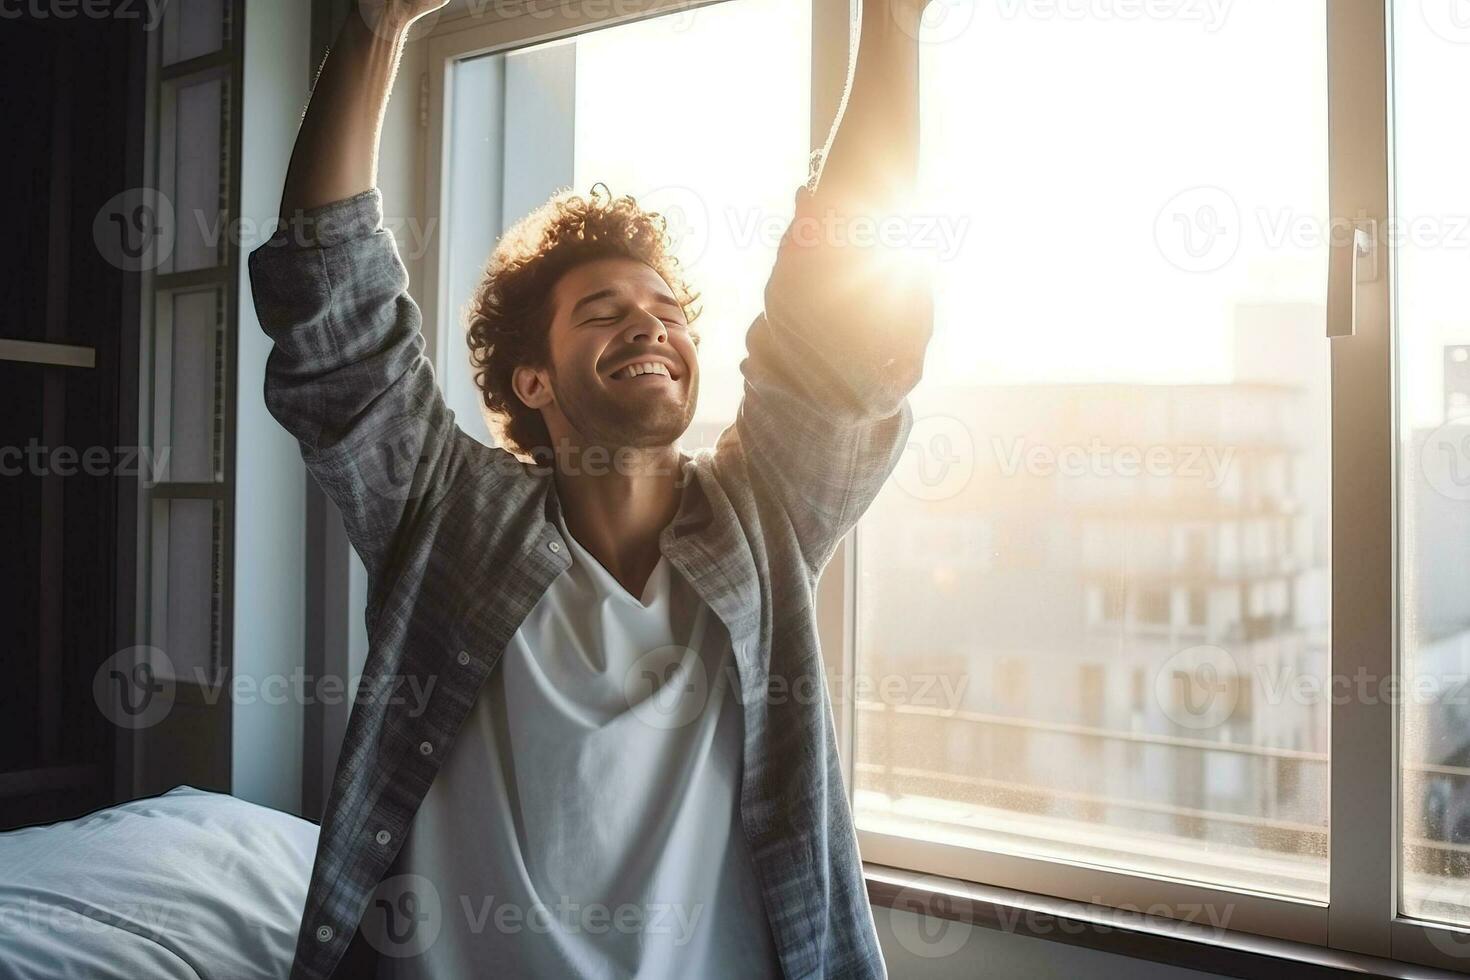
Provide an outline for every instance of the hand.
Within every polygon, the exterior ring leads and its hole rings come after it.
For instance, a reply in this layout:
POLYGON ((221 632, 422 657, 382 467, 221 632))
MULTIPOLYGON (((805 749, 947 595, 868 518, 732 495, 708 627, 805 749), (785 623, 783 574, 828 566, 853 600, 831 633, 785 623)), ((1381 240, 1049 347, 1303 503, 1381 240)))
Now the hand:
POLYGON ((358 9, 365 23, 376 33, 386 38, 396 38, 406 33, 409 27, 419 20, 444 8, 451 0, 357 0, 358 9))

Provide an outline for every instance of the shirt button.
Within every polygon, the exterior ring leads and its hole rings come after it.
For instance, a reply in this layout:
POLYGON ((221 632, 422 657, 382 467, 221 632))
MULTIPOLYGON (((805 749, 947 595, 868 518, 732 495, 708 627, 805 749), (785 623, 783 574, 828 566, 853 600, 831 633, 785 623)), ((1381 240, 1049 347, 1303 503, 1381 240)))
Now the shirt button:
POLYGON ((464 651, 459 651, 457 658, 457 662, 462 666, 467 666, 470 661, 470 657, 468 653, 464 651))
POLYGON ((374 837, 379 845, 387 845, 391 839, 391 834, 386 830, 379 830, 374 837))
POLYGON ((420 742, 419 750, 421 754, 427 756, 431 754, 433 750, 432 742, 426 741, 420 742))
POLYGON ((330 942, 334 935, 334 931, 330 925, 320 925, 316 931, 316 937, 319 942, 330 942))
POLYGON ((561 549, 560 543, 556 541, 551 541, 548 546, 550 551, 553 553, 560 553, 561 549))

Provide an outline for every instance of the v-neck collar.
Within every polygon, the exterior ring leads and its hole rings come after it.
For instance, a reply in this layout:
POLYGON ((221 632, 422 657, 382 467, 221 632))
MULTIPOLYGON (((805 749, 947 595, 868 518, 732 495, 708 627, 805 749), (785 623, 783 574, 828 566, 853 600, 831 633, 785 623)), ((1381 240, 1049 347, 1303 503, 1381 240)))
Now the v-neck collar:
POLYGON ((558 510, 555 523, 567 542, 574 563, 580 563, 594 580, 600 592, 645 610, 650 610, 669 595, 670 565, 661 551, 655 566, 648 576, 641 598, 635 596, 593 555, 572 535, 565 522, 563 514, 558 510))

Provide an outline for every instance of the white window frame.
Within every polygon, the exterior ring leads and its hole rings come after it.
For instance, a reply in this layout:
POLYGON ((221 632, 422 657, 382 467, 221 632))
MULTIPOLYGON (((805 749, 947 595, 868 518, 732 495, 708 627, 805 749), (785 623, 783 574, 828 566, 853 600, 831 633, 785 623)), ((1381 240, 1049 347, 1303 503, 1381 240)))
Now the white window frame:
MULTIPOLYGON (((1448 952, 1470 932, 1403 918, 1398 911, 1398 715, 1390 704, 1334 704, 1330 718, 1330 892, 1326 904, 1244 892, 1111 869, 967 848, 859 830, 860 852, 877 873, 885 867, 1082 903, 1128 908, 1230 908, 1229 930, 1345 952, 1464 970, 1466 961, 1448 952)), ((1356 332, 1331 341, 1332 413, 1332 674, 1390 677, 1396 666, 1395 438, 1390 319, 1393 258, 1388 242, 1380 242, 1389 273, 1358 286, 1356 332)), ((1327 0, 1331 215, 1375 220, 1382 229, 1390 212, 1389 5, 1393 0, 1327 0)), ((428 227, 443 228, 447 108, 452 105, 452 67, 457 60, 521 48, 649 17, 706 6, 728 0, 527 0, 496 17, 447 12, 427 38, 425 197, 428 227)), ((817 619, 834 700, 834 720, 848 792, 851 799, 855 704, 843 696, 855 671, 856 589, 859 527, 837 550, 819 586, 817 619)), ((812 147, 824 145, 845 84, 858 0, 812 0, 812 147)), ((440 372, 451 369, 438 337, 442 311, 456 308, 463 298, 441 296, 441 235, 434 235, 425 258, 422 297, 428 350, 440 372)), ((1334 260, 1329 285, 1328 323, 1341 323, 1353 301, 1346 267, 1334 260)))

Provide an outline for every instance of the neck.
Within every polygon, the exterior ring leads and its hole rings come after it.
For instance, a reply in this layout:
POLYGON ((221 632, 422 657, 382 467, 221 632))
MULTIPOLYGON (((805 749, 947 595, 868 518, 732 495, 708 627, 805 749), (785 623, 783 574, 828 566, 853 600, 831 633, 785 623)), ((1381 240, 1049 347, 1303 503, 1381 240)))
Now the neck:
POLYGON ((676 446, 649 449, 604 449, 580 447, 574 452, 558 453, 554 477, 567 528, 582 547, 588 551, 633 595, 640 597, 660 557, 659 536, 675 517, 679 503, 680 456, 676 446))

